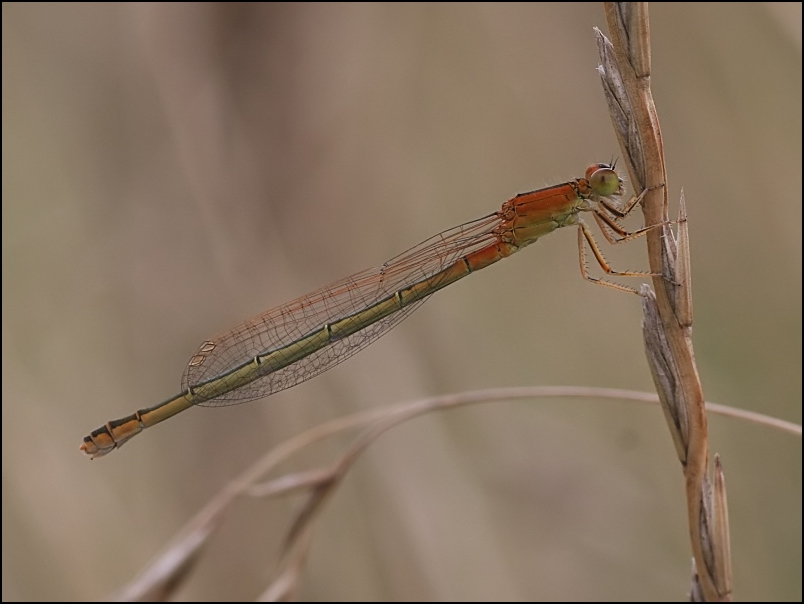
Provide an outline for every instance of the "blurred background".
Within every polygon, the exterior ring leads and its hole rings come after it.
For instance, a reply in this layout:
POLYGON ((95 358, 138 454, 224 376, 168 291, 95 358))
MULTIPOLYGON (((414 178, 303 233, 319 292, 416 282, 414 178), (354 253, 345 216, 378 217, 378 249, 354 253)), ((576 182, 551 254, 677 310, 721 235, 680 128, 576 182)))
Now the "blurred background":
MULTIPOLYGON (((250 316, 359 270, 380 263, 440 231, 494 211, 513 194, 578 177, 588 165, 620 154, 600 89, 593 25, 606 29, 601 5, 577 3, 514 5, 3 4, 3 303, 2 308, 3 600, 94 600, 106 598, 135 576, 200 507, 264 452, 288 438, 334 417, 426 396, 499 386, 580 385, 654 391, 642 349, 640 299, 586 283, 580 278, 573 230, 560 231, 509 259, 444 290, 372 348, 320 377, 262 401, 221 409, 194 409, 155 428, 108 457, 90 462, 77 448, 90 429, 177 394, 184 365, 202 341, 250 316)), ((589 399, 495 403, 426 416, 392 431, 369 450, 332 499, 318 526, 299 597, 312 600, 682 599, 689 585, 690 557, 681 471, 659 407, 589 399)), ((695 305, 694 341, 706 399, 801 422, 801 3, 660 3, 652 5, 653 89, 666 146, 672 215, 683 187, 689 208, 695 305)), ((801 600, 801 440, 754 425, 710 415, 711 450, 722 455, 728 483, 736 600, 801 600)), ((178 598, 188 600, 253 600, 273 578, 280 544, 299 499, 243 502, 230 514, 178 598)), ((646 269, 644 241, 608 251, 613 266, 646 269)), ((329 442, 289 470, 326 464, 349 440, 329 442)))

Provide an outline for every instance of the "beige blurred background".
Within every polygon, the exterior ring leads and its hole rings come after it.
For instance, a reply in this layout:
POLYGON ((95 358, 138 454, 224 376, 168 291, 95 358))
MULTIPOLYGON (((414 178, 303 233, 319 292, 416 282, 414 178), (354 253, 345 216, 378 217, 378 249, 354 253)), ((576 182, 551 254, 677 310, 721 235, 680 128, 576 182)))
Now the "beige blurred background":
MULTIPOLYGON (((398 328, 361 354, 323 376, 265 400, 224 409, 194 409, 146 433, 107 458, 91 462, 77 451, 83 435, 103 423, 176 394, 184 365, 201 341, 253 314, 391 257, 441 230, 494 211, 513 194, 580 176, 587 164, 620 154, 599 86, 593 25, 606 29, 601 4, 465 5, 36 5, 3 3, 3 600, 93 600, 107 597, 137 574, 200 507, 267 449, 329 419, 418 397, 499 386, 576 385, 653 390, 641 345, 639 299, 585 283, 578 274, 574 231, 558 232, 517 255, 438 294, 398 328)), ((312 600, 509 599, 682 599, 688 586, 690 560, 681 472, 660 409, 615 401, 538 400, 471 407, 421 418, 388 434, 358 463, 320 520, 299 597, 312 600)), ((694 343, 707 399, 801 422, 801 4, 653 4, 653 87, 667 151, 672 211, 683 186, 689 206, 695 304, 694 343)), ((801 600, 801 440, 716 415, 710 419, 712 452, 721 452, 728 479, 736 599, 801 600)), ((179 597, 188 600, 253 600, 273 578, 280 541, 299 500, 241 502, 229 516, 179 597)), ((646 268, 644 242, 608 254, 619 268, 646 268)), ((349 441, 340 438, 289 469, 325 464, 349 441)))

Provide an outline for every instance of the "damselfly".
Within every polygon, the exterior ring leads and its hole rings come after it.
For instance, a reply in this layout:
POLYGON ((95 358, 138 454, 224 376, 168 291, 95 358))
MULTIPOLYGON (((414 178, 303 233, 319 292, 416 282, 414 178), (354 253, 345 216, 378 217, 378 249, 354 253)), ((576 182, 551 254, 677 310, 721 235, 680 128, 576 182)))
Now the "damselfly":
POLYGON ((144 430, 193 406, 227 406, 261 398, 303 382, 337 365, 380 337, 421 305, 430 295, 464 277, 509 256, 558 228, 577 225, 582 276, 595 283, 636 293, 634 289, 587 273, 584 242, 588 243, 598 263, 608 275, 648 276, 652 273, 611 270, 587 226, 580 217, 581 212, 591 212, 609 243, 618 243, 644 234, 651 226, 630 233, 621 227, 620 220, 630 213, 642 196, 621 205, 622 183, 613 166, 596 163, 588 168, 583 178, 518 195, 503 204, 499 211, 440 233, 378 267, 360 272, 250 319, 218 337, 205 341, 191 358, 185 370, 179 395, 118 420, 110 421, 85 437, 80 448, 93 458, 103 456, 144 430))

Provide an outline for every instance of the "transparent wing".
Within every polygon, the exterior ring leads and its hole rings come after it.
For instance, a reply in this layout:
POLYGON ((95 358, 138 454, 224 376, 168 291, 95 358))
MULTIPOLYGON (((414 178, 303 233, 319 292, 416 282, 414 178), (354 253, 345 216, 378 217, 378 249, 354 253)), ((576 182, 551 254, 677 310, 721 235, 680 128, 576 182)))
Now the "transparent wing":
MULTIPOLYGON (((203 343, 186 368, 182 380, 182 390, 213 380, 260 355, 285 347, 330 324, 354 315, 388 298, 398 291, 434 276, 464 256, 495 242, 494 228, 501 222, 496 213, 440 233, 378 267, 360 272, 249 319, 229 331, 203 343)), ((350 335, 332 342, 289 365, 200 404, 204 406, 226 406, 261 398, 308 380, 350 357, 398 324, 425 301, 426 297, 350 335)))

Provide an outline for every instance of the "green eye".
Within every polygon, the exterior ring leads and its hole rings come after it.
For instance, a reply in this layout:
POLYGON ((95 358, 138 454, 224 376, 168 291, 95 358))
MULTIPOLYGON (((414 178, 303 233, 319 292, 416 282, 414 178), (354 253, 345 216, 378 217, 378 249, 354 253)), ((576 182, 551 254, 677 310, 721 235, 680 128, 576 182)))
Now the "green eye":
POLYGON ((601 167, 593 172, 588 178, 592 190, 599 196, 606 197, 616 194, 621 189, 621 181, 614 169, 607 167, 601 167))

